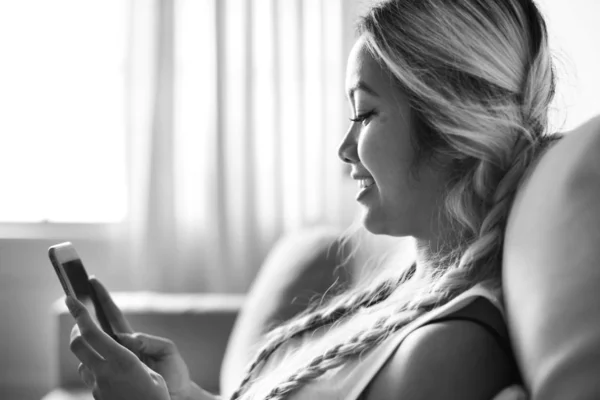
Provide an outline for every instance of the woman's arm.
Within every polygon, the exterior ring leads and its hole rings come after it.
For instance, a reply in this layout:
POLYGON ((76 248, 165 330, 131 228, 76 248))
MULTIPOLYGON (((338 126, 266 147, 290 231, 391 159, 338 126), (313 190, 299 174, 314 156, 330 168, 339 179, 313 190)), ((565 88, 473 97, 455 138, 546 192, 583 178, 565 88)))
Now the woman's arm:
POLYGON ((532 399, 537 400, 569 399, 573 400, 600 399, 600 127, 600 120, 596 119, 569 134, 543 157, 517 197, 508 223, 504 254, 504 278, 505 299, 512 339, 525 382, 532 399))

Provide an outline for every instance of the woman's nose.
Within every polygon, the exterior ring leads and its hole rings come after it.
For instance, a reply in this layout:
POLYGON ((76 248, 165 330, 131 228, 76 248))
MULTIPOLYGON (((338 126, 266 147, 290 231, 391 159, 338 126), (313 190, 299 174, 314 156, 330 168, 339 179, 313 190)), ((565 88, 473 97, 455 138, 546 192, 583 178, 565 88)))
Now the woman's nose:
POLYGON ((338 155, 341 161, 351 164, 358 162, 358 156, 356 139, 354 137, 352 129, 349 129, 342 141, 338 149, 338 155))

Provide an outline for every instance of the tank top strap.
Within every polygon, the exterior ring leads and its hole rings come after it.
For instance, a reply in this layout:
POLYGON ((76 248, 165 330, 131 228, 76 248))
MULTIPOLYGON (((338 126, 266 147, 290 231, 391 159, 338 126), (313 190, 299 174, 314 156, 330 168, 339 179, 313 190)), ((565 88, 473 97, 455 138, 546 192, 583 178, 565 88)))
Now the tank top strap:
POLYGON ((523 381, 511 343, 508 328, 502 312, 487 298, 482 296, 477 298, 471 303, 460 309, 447 315, 429 321, 428 324, 456 320, 464 320, 472 322, 484 328, 493 336, 508 358, 511 364, 511 372, 512 370, 511 382, 522 385, 523 381))
POLYGON ((481 326, 491 334, 497 341, 500 346, 506 351, 510 351, 510 341, 507 327, 503 317, 497 307, 493 306, 489 300, 483 297, 479 297, 470 304, 459 310, 447 315, 429 321, 428 324, 457 320, 464 320, 473 322, 481 326))

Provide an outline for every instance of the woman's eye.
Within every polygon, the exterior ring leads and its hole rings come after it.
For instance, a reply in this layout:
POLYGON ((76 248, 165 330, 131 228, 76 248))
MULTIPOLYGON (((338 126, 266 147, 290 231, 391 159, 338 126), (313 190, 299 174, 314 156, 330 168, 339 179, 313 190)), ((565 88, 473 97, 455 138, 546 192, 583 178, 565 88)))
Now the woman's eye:
POLYGON ((364 124, 364 126, 366 121, 368 124, 368 120, 375 114, 375 111, 370 111, 365 113, 357 115, 355 118, 350 118, 350 121, 355 122, 359 122, 364 124))

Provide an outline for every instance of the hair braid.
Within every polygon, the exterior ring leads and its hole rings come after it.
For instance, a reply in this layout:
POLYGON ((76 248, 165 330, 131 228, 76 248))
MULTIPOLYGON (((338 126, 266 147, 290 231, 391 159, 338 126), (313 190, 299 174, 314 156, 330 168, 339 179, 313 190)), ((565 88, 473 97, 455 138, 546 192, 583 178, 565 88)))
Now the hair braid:
POLYGON ((327 371, 343 364, 351 357, 369 350, 378 345, 395 332, 431 309, 428 305, 439 304, 440 295, 434 295, 427 300, 417 309, 403 309, 398 312, 394 313, 392 317, 385 316, 378 319, 374 324, 358 333, 345 342, 333 346, 304 366, 270 391, 265 400, 275 400, 284 399, 286 395, 297 389, 307 382, 316 379, 327 371))
POLYGON ((254 359, 246 369, 245 375, 238 388, 231 396, 232 400, 237 399, 243 392, 257 367, 261 365, 284 343, 292 338, 305 332, 314 330, 324 325, 338 321, 342 318, 351 315, 363 307, 369 307, 386 299, 405 281, 409 278, 414 270, 414 264, 407 274, 384 281, 378 285, 359 292, 349 297, 343 297, 335 302, 331 307, 316 311, 313 309, 319 305, 315 301, 302 315, 296 318, 289 323, 277 327, 268 334, 266 342, 258 351, 254 359))
POLYGON ((393 319, 385 317, 378 320, 371 327, 360 332, 344 343, 337 344, 315 358, 309 363, 295 373, 288 377, 285 381, 273 388, 265 398, 265 400, 275 400, 284 399, 286 395, 299 388, 307 382, 315 379, 322 375, 329 370, 337 367, 345 363, 348 358, 371 349, 384 340, 404 325, 409 321, 413 320, 424 312, 423 310, 407 310, 393 319))

